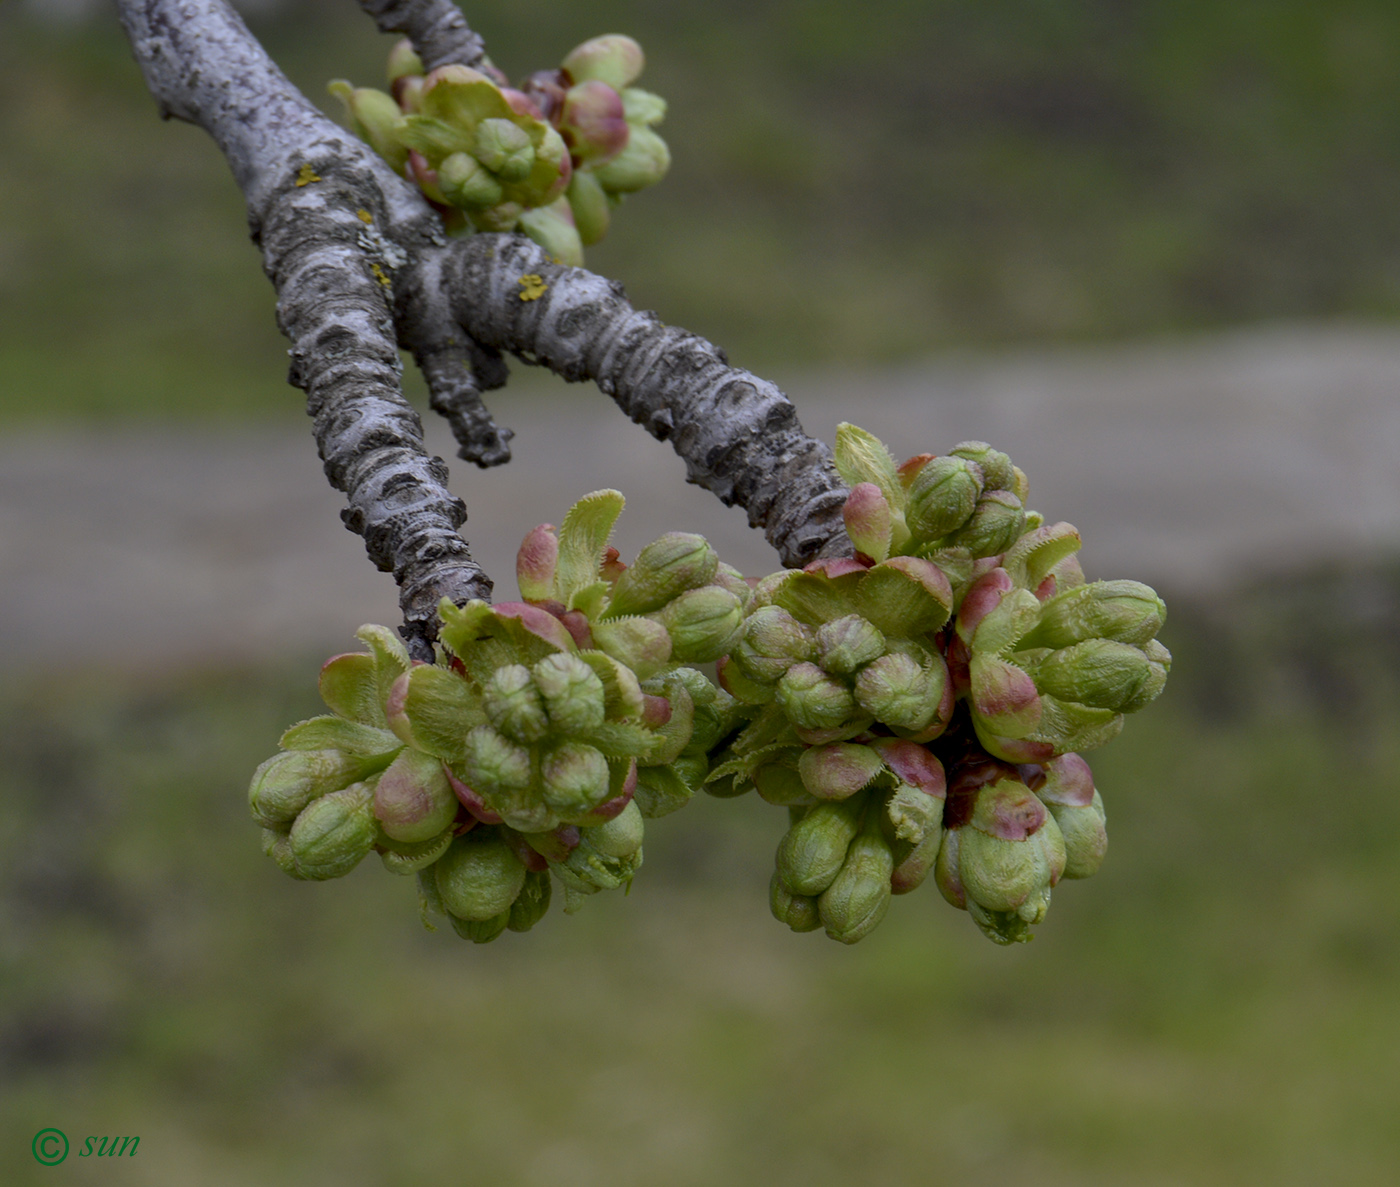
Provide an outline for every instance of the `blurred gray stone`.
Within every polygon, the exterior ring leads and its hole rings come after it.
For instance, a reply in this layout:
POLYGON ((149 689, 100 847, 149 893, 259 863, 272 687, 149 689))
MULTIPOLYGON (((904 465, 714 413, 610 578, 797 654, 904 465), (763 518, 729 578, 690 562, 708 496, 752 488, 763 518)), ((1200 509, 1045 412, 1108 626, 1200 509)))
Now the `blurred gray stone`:
MULTIPOLYGON (((810 432, 829 439, 845 418, 879 434, 900 456, 980 437, 1009 452, 1031 477, 1031 505, 1081 528, 1089 576, 1133 576, 1173 590, 1204 591, 1265 568, 1400 546, 1400 331, 1360 328, 1283 327, 1191 341, 951 359, 896 370, 777 374, 810 432)), ((340 496, 325 483, 306 424, 275 427, 25 431, 0 441, 0 666, 84 659, 123 666, 261 660, 286 651, 325 653, 354 646, 353 630, 364 621, 398 623, 392 578, 372 570, 359 539, 339 525, 340 496)), ((591 387, 531 380, 517 398, 495 393, 499 419, 517 430, 512 464, 489 472, 453 460, 453 442, 434 417, 428 424, 430 449, 452 461, 453 487, 468 503, 467 537, 504 598, 514 597, 513 553, 537 522, 558 522, 571 501, 590 490, 613 485, 631 498, 616 539, 625 559, 665 529, 701 531, 744 572, 766 573, 777 562, 742 513, 683 483, 683 464, 591 387)))

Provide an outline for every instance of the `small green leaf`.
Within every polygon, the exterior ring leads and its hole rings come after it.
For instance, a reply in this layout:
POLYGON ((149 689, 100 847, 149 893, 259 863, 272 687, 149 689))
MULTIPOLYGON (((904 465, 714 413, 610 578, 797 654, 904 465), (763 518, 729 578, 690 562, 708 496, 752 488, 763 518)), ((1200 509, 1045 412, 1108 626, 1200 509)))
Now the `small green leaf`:
POLYGON ((558 598, 569 608, 573 608, 575 595, 583 592, 599 581, 599 569, 615 523, 624 506, 625 500, 617 490, 603 489, 586 495, 571 507, 559 531, 559 553, 555 583, 558 598))
POLYGON ((336 716, 326 715, 313 718, 293 725, 281 737, 279 744, 285 750, 315 750, 334 749, 357 756, 385 756, 386 764, 403 745, 400 739, 390 731, 348 721, 336 716))
POLYGON ((378 702, 382 708, 387 699, 389 690, 397 679, 411 667, 411 661, 405 645, 396 632, 386 627, 373 624, 365 624, 356 633, 356 637, 370 647, 374 660, 378 702))
POLYGON ((904 489, 899 479, 896 465, 886 446, 875 436, 852 424, 844 422, 837 427, 834 455, 834 463, 842 478, 852 487, 862 482, 872 483, 879 488, 892 510, 902 511, 905 504, 904 489))

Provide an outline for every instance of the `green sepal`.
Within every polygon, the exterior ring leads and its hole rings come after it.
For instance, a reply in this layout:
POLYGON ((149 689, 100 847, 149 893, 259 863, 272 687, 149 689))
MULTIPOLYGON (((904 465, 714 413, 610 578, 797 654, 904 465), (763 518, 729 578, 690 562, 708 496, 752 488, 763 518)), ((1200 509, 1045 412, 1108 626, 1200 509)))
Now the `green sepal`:
POLYGON ((639 766, 637 772, 637 782, 634 794, 634 800, 645 818, 654 819, 667 815, 685 806, 694 794, 693 789, 671 764, 655 766, 639 766))
POLYGON ((464 752, 464 738, 468 731, 487 720, 478 695, 461 675, 449 668, 425 664, 413 668, 401 678, 390 697, 390 721, 400 736, 416 749, 450 762, 461 762, 464 752))
POLYGON ((668 701, 670 708, 670 717, 665 723, 651 730, 652 740, 648 758, 649 765, 664 765, 673 762, 689 746, 693 734, 695 718, 695 703, 684 681, 671 674, 660 683, 661 693, 668 701))
POLYGON ((413 843, 398 842, 381 831, 377 845, 385 869, 391 873, 405 875, 417 873, 428 868, 446 852, 453 839, 453 831, 450 826, 437 836, 421 842, 413 843))
POLYGON ((416 872, 416 881, 421 925, 427 930, 434 933, 437 929, 432 920, 433 915, 443 916, 447 914, 437 887, 434 867, 430 866, 416 872))
POLYGON ((607 721, 581 735, 591 744, 609 758, 624 759, 634 757, 650 759, 654 738, 653 731, 635 723, 607 721))
POLYGON ((405 645, 397 633, 389 628, 375 624, 364 624, 356 632, 356 637, 369 647, 375 663, 375 676, 380 704, 384 703, 394 682, 413 665, 405 645))
POLYGON ((527 871, 525 882, 520 893, 510 908, 507 925, 509 930, 520 933, 529 931, 548 911, 552 896, 552 880, 548 871, 527 871))
POLYGON ((605 716, 610 720, 639 718, 644 710, 643 694, 637 676, 631 669, 603 651, 594 649, 577 651, 578 658, 588 665, 598 677, 603 687, 605 716))
POLYGON ((951 613, 953 602, 951 586, 941 569, 931 562, 915 557, 894 557, 873 567, 861 577, 855 591, 859 613, 885 633, 900 636, 912 636, 938 630, 946 623, 951 613))
POLYGON ((786 610, 802 623, 812 627, 833 619, 859 612, 856 590, 866 573, 854 572, 831 578, 822 573, 799 571, 773 590, 771 596, 771 603, 786 610))
POLYGON ((382 757, 386 765, 403 745, 399 737, 390 731, 356 723, 335 716, 325 715, 306 720, 288 728, 278 742, 284 750, 316 750, 335 749, 351 755, 369 757, 382 757))
POLYGON ((395 127, 395 137, 407 148, 417 151, 434 166, 450 155, 461 152, 471 154, 475 144, 474 132, 438 118, 414 112, 403 117, 395 127))
POLYGON ((380 693, 376 677, 377 664, 374 656, 366 653, 347 653, 333 657, 322 666, 318 681, 318 688, 323 701, 333 713, 352 722, 382 729, 387 728, 384 712, 384 700, 380 693))
POLYGON ((1027 532, 1005 553, 1001 563, 1017 585, 1034 592, 1054 567, 1078 551, 1082 543, 1079 533, 1072 524, 1059 522, 1027 532))
POLYGON ((458 936, 473 943, 482 944, 494 941, 508 928, 512 910, 508 909, 487 920, 466 920, 449 913, 448 918, 458 936))
POLYGON ((795 932, 805 932, 816 930, 821 924, 816 899, 810 896, 793 894, 783 883, 780 875, 775 871, 770 881, 770 909, 775 918, 795 932))

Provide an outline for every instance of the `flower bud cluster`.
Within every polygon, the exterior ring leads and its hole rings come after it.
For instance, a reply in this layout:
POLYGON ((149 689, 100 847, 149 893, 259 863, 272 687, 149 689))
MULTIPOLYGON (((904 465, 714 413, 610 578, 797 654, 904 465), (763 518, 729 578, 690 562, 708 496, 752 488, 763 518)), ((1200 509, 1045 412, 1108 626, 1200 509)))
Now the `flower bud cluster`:
POLYGON ((336 656, 323 667, 320 688, 331 714, 293 726, 282 738, 283 752, 258 767, 249 790, 251 811, 264 827, 265 850, 292 877, 319 880, 344 875, 375 850, 392 873, 417 874, 424 913, 444 914, 459 933, 480 943, 533 925, 548 909, 552 877, 563 885, 567 911, 596 891, 627 886, 641 864, 644 819, 683 807, 709 774, 709 750, 736 728, 741 707, 686 662, 711 661, 733 644, 751 590, 700 537, 671 533, 650 544, 629 568, 606 543, 623 501, 614 491, 599 491, 577 503, 557 533, 546 524, 526 537, 517 561, 524 602, 443 604, 439 662, 413 664, 399 640, 384 627, 361 628, 371 653, 336 656))
POLYGON ((633 86, 645 63, 641 47, 629 37, 609 34, 578 45, 556 70, 538 71, 516 88, 486 59, 479 70, 451 63, 426 74, 409 41, 401 42, 390 52, 388 70, 391 94, 336 79, 329 90, 343 101, 355 131, 399 172, 415 181, 454 233, 522 230, 564 264, 582 265, 584 247, 604 238, 613 209, 629 194, 659 181, 670 167, 669 149, 653 129, 665 117, 665 100, 633 86))
POLYGON ((1166 609, 1152 589, 1133 581, 1086 582, 1075 557, 1079 532, 1024 508, 1029 482, 1006 455, 981 442, 965 442, 946 456, 919 455, 899 466, 880 441, 852 425, 840 426, 835 464, 852 489, 844 510, 855 559, 821 561, 758 581, 736 645, 718 666, 721 686, 746 708, 749 722, 716 752, 709 779, 722 795, 753 791, 796 817, 779 851, 772 898, 773 913, 800 931, 819 927, 848 943, 869 933, 883 912, 874 878, 891 854, 885 897, 913 889, 934 868, 945 899, 969 911, 985 933, 999 942, 1029 939, 1060 876, 1087 877, 1099 867, 1106 843, 1102 802, 1080 752, 1104 744, 1121 729, 1124 715, 1142 709, 1163 690, 1171 656, 1156 639, 1166 609), (908 807, 937 795, 939 826, 916 828, 908 807), (861 896, 836 878, 848 855, 865 880, 861 896))

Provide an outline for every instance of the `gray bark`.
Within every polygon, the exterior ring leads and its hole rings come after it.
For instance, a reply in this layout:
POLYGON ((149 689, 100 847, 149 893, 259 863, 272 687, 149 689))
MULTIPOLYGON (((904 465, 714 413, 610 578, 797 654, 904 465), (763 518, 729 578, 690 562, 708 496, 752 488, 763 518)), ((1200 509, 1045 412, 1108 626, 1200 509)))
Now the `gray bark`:
MULTIPOLYGON (((200 125, 218 142, 247 201, 250 226, 278 295, 278 323, 291 341, 291 382, 305 390, 327 478, 348 497, 342 519, 364 538, 370 558, 398 580, 406 634, 417 656, 429 656, 439 601, 490 597, 491 583, 458 533, 467 509, 446 489, 446 466, 424 452, 421 421, 401 393, 398 347, 412 350, 429 383, 433 408, 448 417, 464 457, 484 466, 507 460, 510 431, 495 427, 478 394, 506 380, 500 350, 548 366, 569 380, 593 379, 656 438, 669 439, 687 463, 689 479, 744 507, 788 565, 848 549, 839 513, 845 493, 825 446, 804 434, 788 401, 774 386, 729 366, 718 348, 629 307, 619 286, 579 269, 561 269, 524 236, 481 236, 448 245, 438 218, 418 192, 367 147, 329 121, 282 75, 225 0, 117 0, 139 66, 164 115, 200 125), (521 301, 520 276, 543 276, 547 289, 537 300, 521 301)), ((361 0, 382 28, 407 31, 427 65, 481 59, 481 43, 449 0, 361 0)))

